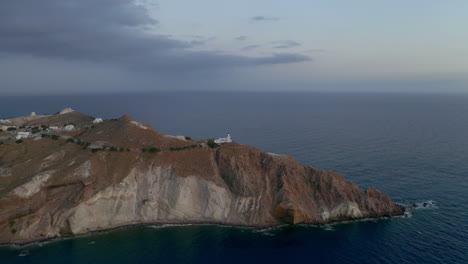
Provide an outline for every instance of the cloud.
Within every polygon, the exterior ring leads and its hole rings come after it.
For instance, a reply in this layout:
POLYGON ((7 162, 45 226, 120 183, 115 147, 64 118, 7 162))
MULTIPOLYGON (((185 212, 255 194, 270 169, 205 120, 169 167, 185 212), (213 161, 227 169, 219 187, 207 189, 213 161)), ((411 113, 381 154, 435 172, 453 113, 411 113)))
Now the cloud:
POLYGON ((272 64, 282 64, 285 62, 291 63, 295 63, 307 61, 309 61, 312 59, 309 57, 304 55, 292 53, 277 53, 270 57, 256 58, 255 60, 255 64, 265 65, 272 64))
MULTIPOLYGON (((190 49, 203 44, 205 40, 197 39, 190 41, 179 40, 167 35, 157 34, 158 20, 150 16, 148 9, 132 0, 56 0, 38 1, 16 0, 14 1, 0 1, 0 53, 19 56, 30 56, 40 58, 90 62, 122 66, 127 68, 150 71, 193 71, 207 69, 218 69, 234 67, 242 67, 269 64, 283 64, 311 60, 307 56, 296 54, 280 54, 256 58, 226 54, 216 51, 194 51, 190 49)), ((267 20, 272 18, 262 18, 267 20)))
POLYGON ((275 22, 280 20, 280 18, 278 17, 273 17, 257 16, 253 16, 255 17, 251 17, 250 19, 252 22, 256 22, 271 21, 275 22))
POLYGON ((325 50, 323 49, 308 49, 310 50, 305 50, 302 52, 310 53, 321 52, 325 52, 325 50))
POLYGON ((274 42, 272 43, 276 45, 272 48, 281 49, 286 49, 301 46, 301 44, 295 41, 290 40, 286 40, 284 41, 280 41, 274 42))
POLYGON ((241 35, 243 36, 239 36, 234 39, 240 41, 244 41, 249 37, 245 36, 241 35))
POLYGON ((259 48, 261 46, 259 45, 249 45, 244 47, 243 46, 242 50, 247 51, 259 48))

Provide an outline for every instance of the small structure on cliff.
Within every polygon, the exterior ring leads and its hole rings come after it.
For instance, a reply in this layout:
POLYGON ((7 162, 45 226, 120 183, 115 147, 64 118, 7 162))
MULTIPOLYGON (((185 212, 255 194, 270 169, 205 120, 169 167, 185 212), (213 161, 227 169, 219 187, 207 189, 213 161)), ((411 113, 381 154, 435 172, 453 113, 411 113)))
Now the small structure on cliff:
POLYGON ((71 131, 75 130, 75 126, 72 124, 68 125, 67 124, 64 128, 65 131, 71 131))
POLYGON ((230 133, 229 134, 228 132, 227 137, 223 138, 219 138, 214 140, 214 143, 219 144, 227 143, 231 143, 232 141, 230 133))
POLYGON ((12 123, 11 120, 7 119, 0 119, 0 123, 5 124, 11 124, 12 123))
POLYGON ((96 124, 104 122, 103 121, 103 119, 101 118, 96 118, 93 120, 93 124, 96 124))
POLYGON ((58 113, 60 114, 65 114, 70 113, 75 111, 71 108, 67 108, 63 109, 63 110, 58 113))

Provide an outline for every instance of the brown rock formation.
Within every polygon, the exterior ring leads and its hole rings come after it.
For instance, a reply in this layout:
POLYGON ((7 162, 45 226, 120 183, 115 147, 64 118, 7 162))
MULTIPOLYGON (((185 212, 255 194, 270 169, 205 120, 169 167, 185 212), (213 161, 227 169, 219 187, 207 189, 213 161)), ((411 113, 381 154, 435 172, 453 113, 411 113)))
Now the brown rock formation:
POLYGON ((67 114, 78 127, 77 131, 65 133, 76 142, 68 142, 62 137, 58 139, 34 137, 26 139, 20 145, 10 141, 0 146, 0 243, 22 243, 107 229, 128 225, 150 223, 212 223, 261 227, 278 225, 286 223, 296 224, 300 223, 323 224, 338 221, 399 215, 403 213, 403 208, 373 187, 363 191, 355 184, 347 181, 337 173, 302 165, 289 156, 268 154, 252 147, 231 142, 215 148, 200 145, 204 142, 180 139, 157 132, 148 125, 134 121, 128 116, 94 125, 91 117, 75 112, 56 116, 50 116, 33 120, 35 126, 67 122, 67 114), (92 152, 88 145, 106 145, 108 150, 92 152))

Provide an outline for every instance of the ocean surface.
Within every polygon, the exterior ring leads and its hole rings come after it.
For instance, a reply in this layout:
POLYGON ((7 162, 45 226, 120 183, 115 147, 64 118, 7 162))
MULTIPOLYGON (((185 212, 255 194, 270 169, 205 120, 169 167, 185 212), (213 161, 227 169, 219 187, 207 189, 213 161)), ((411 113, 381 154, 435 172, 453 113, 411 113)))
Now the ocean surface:
POLYGON ((289 154, 304 164, 337 171, 363 188, 373 185, 393 198, 396 202, 407 204, 433 201, 435 206, 413 210, 412 217, 340 224, 326 227, 292 226, 260 231, 253 229, 215 226, 141 226, 29 246, 29 255, 22 257, 17 255, 26 248, 0 248, 0 263, 279 263, 468 263, 468 95, 304 93, 206 93, 178 92, 174 93, 61 96, 0 97, 0 118, 36 113, 54 113, 68 106, 96 117, 113 118, 128 114, 164 133, 190 136, 197 139, 225 136, 229 131, 235 141, 253 146, 269 152, 289 154))

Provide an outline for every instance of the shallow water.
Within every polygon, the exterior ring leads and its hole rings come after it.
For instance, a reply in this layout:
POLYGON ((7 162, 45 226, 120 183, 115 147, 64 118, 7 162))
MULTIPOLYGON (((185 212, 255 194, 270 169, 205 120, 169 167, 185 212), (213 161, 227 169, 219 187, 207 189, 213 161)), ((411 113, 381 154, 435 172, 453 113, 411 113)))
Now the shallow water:
POLYGON ((468 96, 391 94, 246 93, 163 93, 140 95, 28 97, 0 97, 0 118, 27 114, 33 111, 40 113, 54 113, 64 107, 72 107, 85 113, 104 118, 117 117, 127 113, 165 133, 187 135, 198 139, 223 136, 229 131, 237 142, 252 145, 269 152, 289 154, 304 164, 337 171, 364 188, 374 185, 397 201, 405 204, 433 200, 437 206, 414 210, 412 217, 342 224, 326 227, 286 227, 261 232, 251 229, 214 226, 195 226, 137 227, 29 247, 31 255, 19 257, 20 249, 0 248, 0 263, 176 263, 233 262, 254 263, 262 262, 279 263, 314 262, 337 263, 468 263, 468 96))

